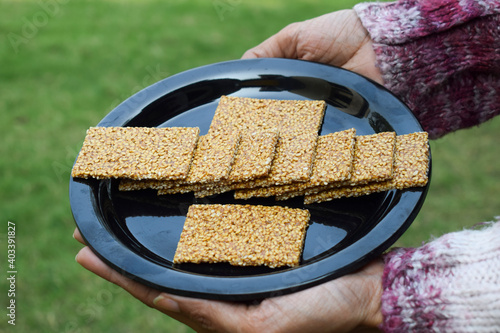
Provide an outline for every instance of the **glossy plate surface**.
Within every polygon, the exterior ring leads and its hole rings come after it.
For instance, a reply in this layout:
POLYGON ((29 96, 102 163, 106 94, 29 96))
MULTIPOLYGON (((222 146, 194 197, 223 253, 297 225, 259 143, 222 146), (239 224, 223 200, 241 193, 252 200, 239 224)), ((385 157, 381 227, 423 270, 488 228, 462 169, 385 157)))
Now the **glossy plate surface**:
MULTIPOLYGON (((396 241, 412 222, 423 204, 428 187, 380 193, 358 198, 341 199, 330 202, 303 206, 302 197, 278 203, 272 198, 249 200, 234 200, 231 193, 196 200, 192 194, 159 196, 152 190, 118 192, 116 180, 86 180, 70 179, 70 203, 77 226, 88 244, 104 261, 118 271, 146 285, 175 294, 206 298, 230 300, 251 300, 293 292, 335 278, 353 271, 379 255, 396 241), (281 205, 310 209, 311 221, 307 232, 301 264, 296 268, 236 267, 225 264, 173 265, 172 261, 188 207, 194 203, 227 203, 281 205)), ((394 130, 398 135, 421 131, 421 127, 408 108, 384 88, 361 76, 338 68, 304 61, 280 59, 256 59, 224 62, 193 69, 162 80, 129 98, 113 110, 100 122, 98 126, 195 126, 200 128, 202 135, 206 133, 221 95, 277 99, 312 99, 325 100, 328 106, 320 134, 325 134, 354 127, 360 135, 394 130)))

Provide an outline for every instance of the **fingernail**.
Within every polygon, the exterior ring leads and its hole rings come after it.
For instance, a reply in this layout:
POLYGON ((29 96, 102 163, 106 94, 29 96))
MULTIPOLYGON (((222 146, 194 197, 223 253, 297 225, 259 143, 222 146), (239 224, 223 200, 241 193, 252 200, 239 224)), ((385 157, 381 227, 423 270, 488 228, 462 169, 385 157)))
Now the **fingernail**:
POLYGON ((160 295, 156 297, 153 301, 154 305, 161 309, 166 311, 179 313, 180 309, 178 303, 170 298, 165 296, 165 294, 160 294, 160 295))

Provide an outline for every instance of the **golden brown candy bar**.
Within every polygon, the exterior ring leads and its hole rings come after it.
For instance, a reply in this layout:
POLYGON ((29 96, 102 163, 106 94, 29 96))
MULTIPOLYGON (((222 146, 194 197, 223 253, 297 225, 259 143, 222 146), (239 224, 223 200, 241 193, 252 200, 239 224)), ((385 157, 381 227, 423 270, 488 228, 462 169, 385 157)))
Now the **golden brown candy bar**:
POLYGON ((314 158, 311 177, 308 181, 286 185, 259 188, 244 190, 240 190, 235 193, 235 198, 242 199, 247 199, 253 197, 265 197, 285 194, 290 193, 286 198, 300 195, 308 188, 327 185, 333 183, 344 181, 350 178, 351 174, 354 151, 354 147, 355 129, 348 129, 350 130, 341 131, 318 137, 315 160, 314 158))
MULTIPOLYGON (((220 100, 208 132, 230 131, 235 129, 243 134, 266 131, 277 131, 281 134, 277 145, 275 157, 268 176, 248 177, 249 181, 241 181, 241 176, 224 183, 220 188, 221 192, 229 189, 226 185, 233 182, 232 189, 260 186, 270 186, 276 184, 286 184, 296 181, 304 181, 310 177, 311 165, 303 166, 304 163, 311 163, 315 148, 317 135, 322 123, 326 105, 325 101, 293 100, 280 100, 248 98, 227 96, 222 96, 220 100), (291 137, 302 141, 301 146, 291 143, 291 137)), ((211 192, 218 191, 213 187, 211 192)))
POLYGON ((308 210, 297 209, 275 206, 232 205, 215 205, 190 205, 174 258, 174 264, 187 263, 217 263, 224 262, 239 266, 252 266, 263 265, 271 267, 289 266, 293 267, 299 265, 310 214, 308 210))
POLYGON ((392 177, 393 170, 396 136, 395 132, 384 132, 375 134, 356 137, 353 165, 353 172, 351 177, 348 182, 352 185, 361 184, 374 181, 382 181, 392 177))
POLYGON ((210 126, 209 132, 222 130, 224 131, 235 128, 241 132, 270 131, 278 130, 280 133, 288 131, 309 132, 309 131, 318 132, 321 126, 326 106, 325 101, 309 100, 285 100, 263 99, 229 96, 222 96, 216 110, 210 126))
POLYGON ((418 133, 397 136, 396 150, 393 177, 392 179, 380 182, 373 182, 368 184, 356 186, 347 186, 335 189, 332 189, 315 194, 305 196, 304 202, 308 204, 332 200, 336 198, 360 196, 378 192, 396 189, 404 189, 414 187, 421 187, 426 185, 428 181, 429 153, 428 136, 426 132, 418 132, 418 133))
POLYGON ((397 141, 397 146, 395 168, 394 172, 396 175, 392 181, 394 188, 400 190, 413 187, 424 187, 428 182, 430 159, 430 152, 427 132, 418 132, 414 133, 398 136, 397 141))
POLYGON ((226 183, 232 183, 246 181, 268 175, 273 161, 278 141, 278 133, 275 131, 268 131, 264 132, 258 132, 248 133, 242 136, 231 171, 227 179, 226 183))
POLYGON ((95 178, 99 179, 114 178, 124 178, 137 180, 148 179, 168 180, 185 178, 188 174, 199 133, 199 128, 182 128, 178 127, 168 128, 121 127, 93 127, 88 130, 81 150, 72 170, 72 176, 79 178, 95 178))

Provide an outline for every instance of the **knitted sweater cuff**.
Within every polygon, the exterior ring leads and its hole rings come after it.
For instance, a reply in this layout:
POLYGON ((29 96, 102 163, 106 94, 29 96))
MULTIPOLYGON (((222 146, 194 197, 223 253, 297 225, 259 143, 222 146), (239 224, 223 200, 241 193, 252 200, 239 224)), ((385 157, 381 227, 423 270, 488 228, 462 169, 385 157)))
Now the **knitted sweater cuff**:
POLYGON ((448 234, 416 249, 397 249, 390 252, 385 256, 385 267, 383 282, 382 310, 384 321, 381 327, 385 332, 495 332, 500 326, 500 219, 496 223, 489 224, 485 229, 467 230, 448 234))
POLYGON ((372 38, 378 66, 381 71, 386 87, 403 100, 410 107, 432 140, 455 130, 473 126, 483 122, 500 113, 500 0, 402 0, 397 2, 387 3, 362 3, 353 7, 372 38))

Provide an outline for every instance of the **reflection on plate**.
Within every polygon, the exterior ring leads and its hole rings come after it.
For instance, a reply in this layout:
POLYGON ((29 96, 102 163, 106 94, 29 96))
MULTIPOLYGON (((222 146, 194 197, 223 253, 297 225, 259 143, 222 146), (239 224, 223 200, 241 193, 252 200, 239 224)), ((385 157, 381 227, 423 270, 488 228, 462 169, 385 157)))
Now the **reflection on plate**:
MULTIPOLYGON (((155 191, 118 192, 116 180, 86 180, 70 179, 70 203, 77 226, 88 244, 103 260, 118 271, 146 285, 175 294, 207 298, 230 300, 251 300, 293 292, 351 272, 379 255, 397 240, 415 218, 424 200, 428 187, 389 191, 358 198, 341 199, 304 207, 301 197, 278 203, 272 198, 243 200, 235 200, 230 193, 197 200, 192 194, 157 196, 155 191), (194 203, 230 203, 276 205, 310 209, 311 221, 307 233, 300 267, 295 268, 239 267, 222 264, 193 264, 173 265, 172 261, 188 207, 194 203)), ((98 126, 198 126, 202 135, 206 133, 221 95, 277 99, 311 99, 326 100, 327 106, 321 135, 354 127, 360 135, 394 130, 398 135, 421 131, 421 127, 408 108, 384 88, 361 76, 338 68, 304 61, 280 59, 256 59, 224 62, 193 69, 162 80, 129 98, 106 116, 98 126)))

